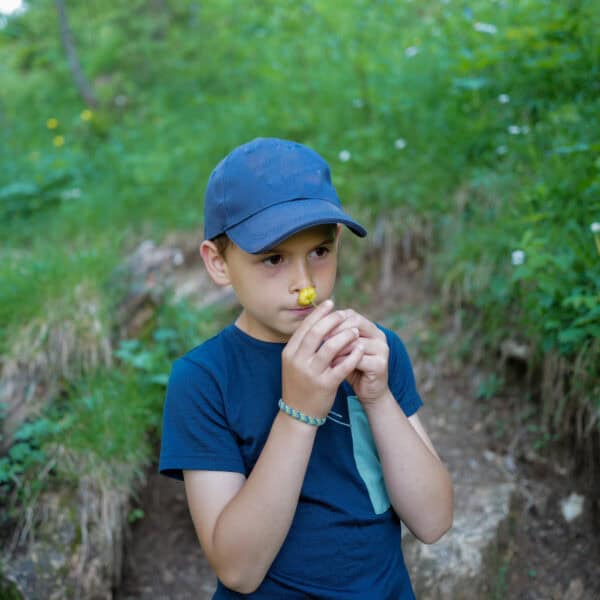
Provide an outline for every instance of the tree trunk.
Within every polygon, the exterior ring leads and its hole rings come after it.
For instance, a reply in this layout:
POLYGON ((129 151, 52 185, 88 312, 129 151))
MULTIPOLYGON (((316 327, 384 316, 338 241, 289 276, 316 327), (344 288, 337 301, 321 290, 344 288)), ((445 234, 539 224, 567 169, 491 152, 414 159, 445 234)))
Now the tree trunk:
POLYGON ((394 266, 396 255, 396 244, 394 238, 394 231, 389 222, 384 220, 383 223, 383 238, 379 289, 381 294, 386 295, 393 289, 394 281, 394 266))
POLYGON ((77 53, 69 23, 64 0, 55 0, 59 20, 61 41, 65 50, 73 79, 78 90, 85 103, 90 107, 95 108, 99 105, 91 86, 84 75, 77 53))

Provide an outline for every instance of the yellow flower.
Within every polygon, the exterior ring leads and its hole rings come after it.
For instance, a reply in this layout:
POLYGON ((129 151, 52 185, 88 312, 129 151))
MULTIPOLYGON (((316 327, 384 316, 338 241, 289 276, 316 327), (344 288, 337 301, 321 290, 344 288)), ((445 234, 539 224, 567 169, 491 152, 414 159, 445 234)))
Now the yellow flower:
POLYGON ((314 287, 310 286, 300 290, 298 298, 298 304, 301 306, 308 306, 313 303, 316 298, 316 291, 314 287))
POLYGON ((46 123, 48 129, 52 130, 56 129, 59 125, 59 121, 55 118, 49 118, 46 123))
POLYGON ((56 147, 60 147, 64 145, 65 141, 64 137, 62 135, 58 135, 54 137, 53 141, 53 145, 56 147))
POLYGON ((90 109, 86 109, 81 112, 80 116, 81 120, 86 121, 86 122, 91 120, 93 116, 93 113, 90 109))

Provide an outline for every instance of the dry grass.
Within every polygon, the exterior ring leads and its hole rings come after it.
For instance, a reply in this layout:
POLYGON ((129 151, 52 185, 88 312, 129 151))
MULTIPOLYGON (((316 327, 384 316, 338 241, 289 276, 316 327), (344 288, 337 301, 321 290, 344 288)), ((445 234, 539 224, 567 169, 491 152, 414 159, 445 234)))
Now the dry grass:
POLYGON ((70 306, 65 306, 65 301, 47 308, 46 314, 26 324, 12 336, 10 354, 1 358, 2 368, 0 378, 0 402, 6 405, 6 416, 3 427, 2 451, 10 446, 14 433, 23 422, 40 413, 50 400, 59 393, 63 384, 75 380, 83 374, 102 366, 110 366, 112 362, 112 350, 108 325, 102 314, 99 296, 93 286, 82 283, 75 290, 70 306))
POLYGON ((570 436, 573 440, 574 445, 580 452, 584 466, 593 468, 600 455, 599 441, 600 419, 600 380, 598 372, 598 361, 600 357, 600 344, 597 340, 586 344, 571 360, 555 352, 545 355, 542 366, 541 393, 544 423, 552 431, 563 437, 570 436))
POLYGON ((75 591, 75 597, 92 598, 110 597, 110 590, 120 582, 123 563, 123 550, 132 490, 143 484, 143 472, 138 464, 108 463, 90 454, 75 453, 63 444, 51 448, 52 456, 45 469, 46 475, 51 468, 61 480, 60 485, 47 486, 38 494, 31 497, 23 512, 9 544, 4 550, 4 559, 9 560, 14 569, 33 568, 38 586, 43 584, 43 563, 38 557, 52 556, 52 576, 47 593, 59 593, 61 589, 75 591))
POLYGON ((71 576, 81 587, 81 597, 89 597, 94 590, 105 589, 120 582, 123 562, 124 533, 127 529, 127 518, 132 490, 139 488, 141 476, 137 469, 139 465, 117 464, 108 464, 90 457, 72 455, 70 468, 78 474, 78 486, 77 501, 81 542, 73 558, 71 576))

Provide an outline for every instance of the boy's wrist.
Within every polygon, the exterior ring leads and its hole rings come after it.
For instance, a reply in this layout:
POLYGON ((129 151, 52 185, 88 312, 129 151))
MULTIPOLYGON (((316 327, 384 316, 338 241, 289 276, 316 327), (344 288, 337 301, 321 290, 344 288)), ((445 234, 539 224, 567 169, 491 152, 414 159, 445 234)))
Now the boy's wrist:
POLYGON ((309 425, 316 427, 323 425, 326 421, 326 417, 316 417, 308 415, 297 409, 289 405, 281 398, 280 399, 278 405, 281 411, 295 419, 309 425))
POLYGON ((316 435, 318 428, 314 426, 296 419, 290 415, 281 410, 279 410, 275 420, 281 427, 285 427, 288 432, 292 435, 300 435, 312 437, 316 435))
POLYGON ((384 391, 379 395, 373 398, 366 398, 364 399, 359 397, 365 411, 367 413, 379 410, 383 406, 391 400, 395 403, 395 400, 388 386, 384 391))

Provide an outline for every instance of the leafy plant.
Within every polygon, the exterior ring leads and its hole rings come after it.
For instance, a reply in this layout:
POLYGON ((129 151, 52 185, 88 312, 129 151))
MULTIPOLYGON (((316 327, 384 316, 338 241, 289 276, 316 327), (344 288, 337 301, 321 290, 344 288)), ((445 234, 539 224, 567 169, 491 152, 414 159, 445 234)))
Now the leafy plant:
POLYGON ((501 391, 504 385, 504 380, 495 373, 491 373, 480 382, 476 395, 478 399, 488 400, 497 395, 499 391, 501 391))

